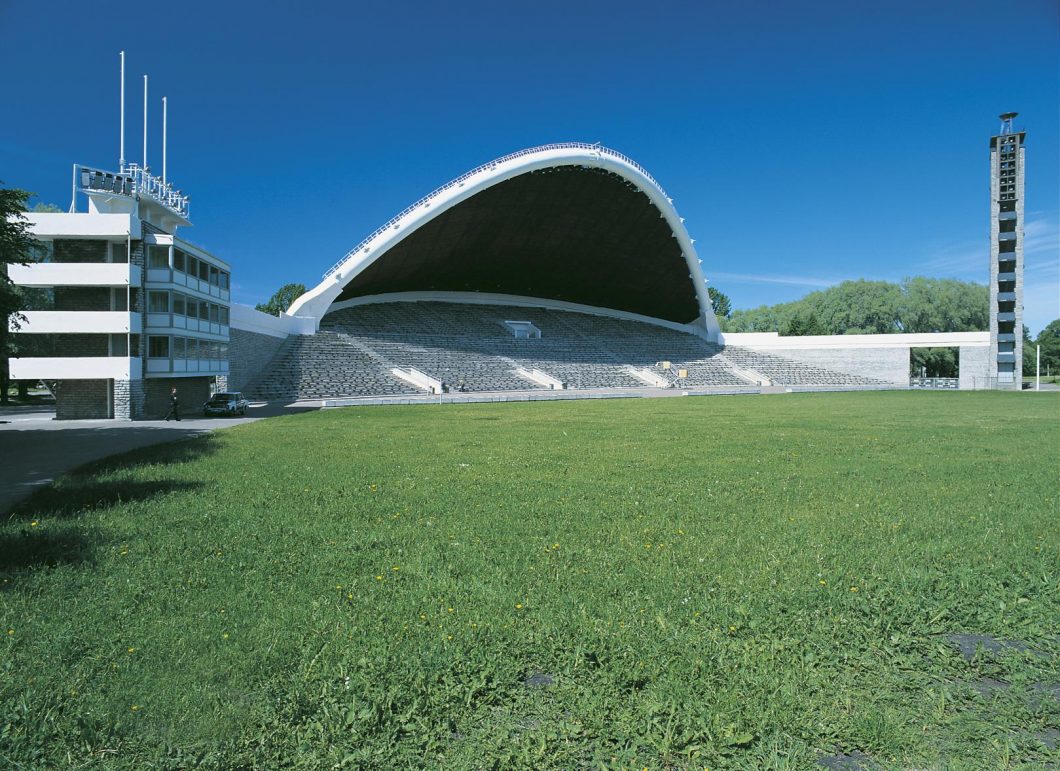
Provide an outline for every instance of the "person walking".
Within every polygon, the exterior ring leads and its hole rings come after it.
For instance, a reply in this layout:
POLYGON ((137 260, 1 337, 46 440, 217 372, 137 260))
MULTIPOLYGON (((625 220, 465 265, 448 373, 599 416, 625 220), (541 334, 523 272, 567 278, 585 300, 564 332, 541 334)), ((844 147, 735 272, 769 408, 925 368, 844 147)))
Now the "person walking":
POLYGON ((173 387, 171 390, 170 399, 170 409, 164 420, 168 422, 172 418, 179 422, 181 420, 179 412, 179 402, 177 388, 173 387))

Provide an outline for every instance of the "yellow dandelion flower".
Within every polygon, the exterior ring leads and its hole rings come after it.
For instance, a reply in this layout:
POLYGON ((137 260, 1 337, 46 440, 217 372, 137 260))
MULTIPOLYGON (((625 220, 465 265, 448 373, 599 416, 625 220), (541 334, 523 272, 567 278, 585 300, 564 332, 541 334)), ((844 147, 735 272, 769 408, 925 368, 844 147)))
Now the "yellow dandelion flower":
POLYGON ((128 653, 134 653, 137 649, 134 647, 128 647, 127 650, 128 653))
POLYGON ((516 609, 521 609, 523 608, 523 604, 522 603, 518 603, 515 605, 516 609))
POLYGON ((858 587, 854 586, 853 586, 851 587, 850 588, 850 592, 854 593, 858 592, 858 587))
POLYGON ((383 576, 381 575, 376 575, 374 580, 381 581, 383 580, 383 576))
POLYGON ((826 581, 822 579, 823 580, 819 580, 819 584, 823 586, 826 585, 826 581))
POLYGON ((135 704, 134 704, 130 706, 131 711, 138 711, 139 709, 139 705, 135 704))
POLYGON ((394 565, 396 566, 392 566, 391 570, 394 571, 398 571, 400 570, 400 566, 394 565))
POLYGON ((8 628, 7 633, 9 636, 13 636, 15 633, 14 629, 9 629, 8 628))
POLYGON ((37 520, 33 520, 31 523, 31 527, 36 527, 38 526, 38 522, 37 520))
POLYGON ((420 619, 422 620, 426 620, 427 616, 424 614, 420 614, 420 619))
POLYGON ((222 636, 224 640, 225 639, 229 639, 229 633, 225 632, 222 636))

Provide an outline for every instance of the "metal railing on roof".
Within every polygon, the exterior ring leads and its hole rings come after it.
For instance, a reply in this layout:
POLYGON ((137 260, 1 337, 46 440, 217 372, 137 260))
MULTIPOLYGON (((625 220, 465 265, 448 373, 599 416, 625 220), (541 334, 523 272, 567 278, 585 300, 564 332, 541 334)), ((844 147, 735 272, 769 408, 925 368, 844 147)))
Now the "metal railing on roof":
POLYGON ((443 185, 404 209, 370 234, 349 251, 323 274, 323 278, 327 278, 338 270, 351 256, 365 248, 370 242, 384 232, 391 229, 403 218, 416 209, 422 207, 443 193, 465 182, 469 179, 483 172, 492 170, 502 164, 518 158, 552 150, 573 149, 588 150, 599 155, 618 159, 631 166, 643 175, 657 188, 662 191, 661 186, 643 167, 624 154, 596 143, 567 142, 549 144, 525 149, 506 155, 477 167, 443 185))
POLYGON ((80 189, 85 192, 101 192, 130 197, 147 196, 186 219, 189 213, 189 197, 136 164, 130 164, 117 173, 81 166, 76 166, 75 175, 80 189))

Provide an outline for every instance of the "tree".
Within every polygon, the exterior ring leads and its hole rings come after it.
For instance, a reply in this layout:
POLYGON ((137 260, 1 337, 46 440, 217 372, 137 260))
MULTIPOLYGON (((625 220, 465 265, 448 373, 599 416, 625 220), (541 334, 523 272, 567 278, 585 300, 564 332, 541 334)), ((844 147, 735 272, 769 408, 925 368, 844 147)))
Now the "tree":
POLYGON ((16 330, 20 328, 20 294, 8 275, 8 265, 23 265, 33 260, 36 243, 30 234, 24 214, 31 193, 20 189, 0 187, 0 402, 8 402, 9 365, 8 358, 13 351, 13 339, 8 330, 9 324, 16 330))
POLYGON ((1037 344, 1041 346, 1042 366, 1048 366, 1050 372, 1054 374, 1060 371, 1060 319, 1056 319, 1044 328, 1037 338, 1037 344))
POLYGON ((779 331, 783 334, 812 334, 806 329, 815 328, 814 334, 875 334, 905 332, 937 332, 986 330, 989 326, 987 286, 958 280, 916 277, 897 283, 862 280, 844 282, 824 290, 813 292, 796 301, 746 310, 733 310, 726 326, 726 331, 741 332, 779 331))
POLYGON ((952 347, 943 347, 939 348, 910 348, 910 375, 914 377, 921 377, 926 370, 926 377, 937 378, 954 378, 959 376, 959 349, 952 347))
POLYGON ((719 317, 727 319, 731 316, 732 311, 731 306, 731 301, 728 296, 712 287, 708 287, 708 293, 715 315, 719 317))
POLYGON ((789 336, 802 336, 826 334, 817 316, 810 307, 803 307, 798 309, 788 322, 783 334, 789 336))
POLYGON ((285 312, 297 298, 306 292, 306 288, 303 284, 297 283, 290 283, 284 285, 278 289, 266 303, 255 305, 256 310, 278 316, 285 312))

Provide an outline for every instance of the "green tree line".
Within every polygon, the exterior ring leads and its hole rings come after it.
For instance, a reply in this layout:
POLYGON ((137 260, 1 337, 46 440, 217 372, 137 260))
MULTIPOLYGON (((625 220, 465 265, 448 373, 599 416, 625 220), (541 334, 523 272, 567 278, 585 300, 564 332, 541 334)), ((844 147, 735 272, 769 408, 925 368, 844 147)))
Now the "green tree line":
POLYGON ((905 279, 899 283, 864 280, 847 281, 824 290, 813 292, 796 301, 744 310, 734 310, 728 318, 721 320, 723 330, 731 332, 778 332, 783 335, 819 335, 951 332, 987 330, 989 322, 988 290, 985 285, 951 279, 917 277, 905 279))

